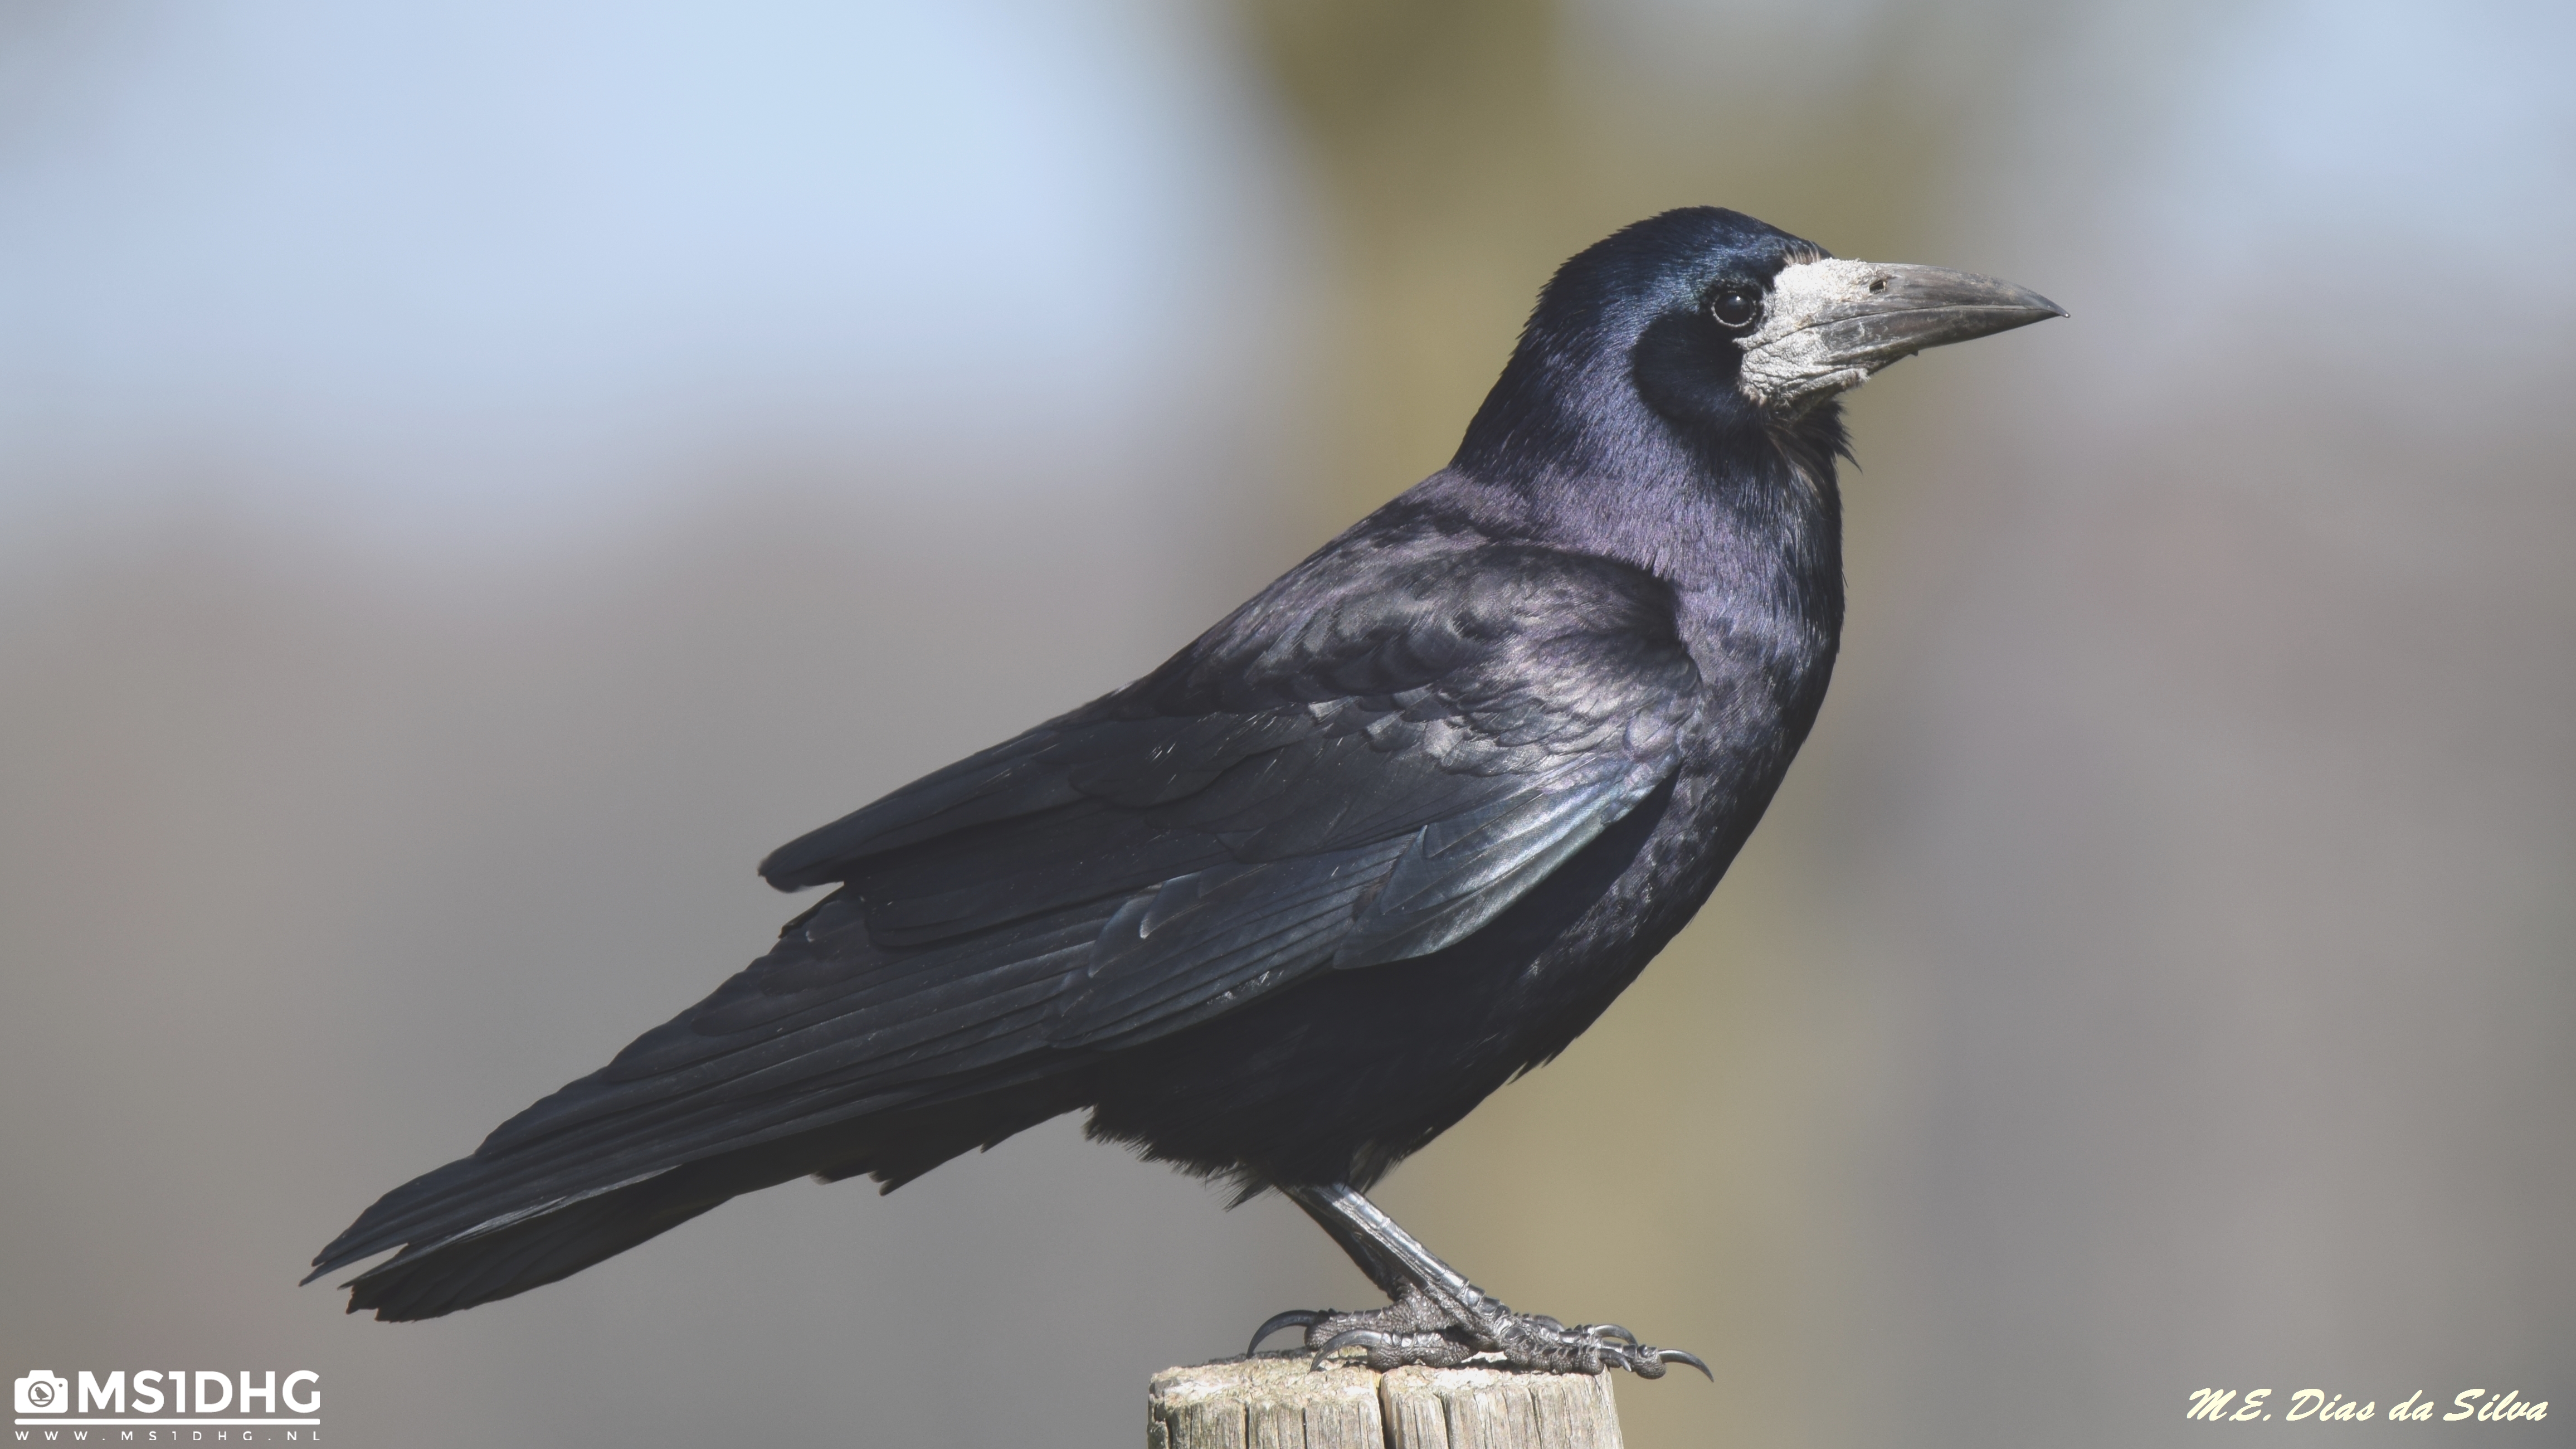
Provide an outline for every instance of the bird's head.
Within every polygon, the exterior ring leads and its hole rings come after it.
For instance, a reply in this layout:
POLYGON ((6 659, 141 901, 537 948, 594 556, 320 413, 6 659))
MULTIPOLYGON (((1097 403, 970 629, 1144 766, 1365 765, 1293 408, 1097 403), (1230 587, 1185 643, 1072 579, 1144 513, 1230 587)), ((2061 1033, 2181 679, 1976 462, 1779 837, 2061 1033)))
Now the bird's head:
POLYGON ((1936 267, 1845 260, 1741 213, 1715 208, 1674 210, 1627 227, 1568 260, 1543 291, 1511 364, 1468 435, 1507 447, 1539 443, 1543 437, 1633 419, 1637 405, 1688 431, 1786 428, 1816 416, 1818 407, 1904 356, 2065 314, 2045 297, 2006 282, 1936 267))

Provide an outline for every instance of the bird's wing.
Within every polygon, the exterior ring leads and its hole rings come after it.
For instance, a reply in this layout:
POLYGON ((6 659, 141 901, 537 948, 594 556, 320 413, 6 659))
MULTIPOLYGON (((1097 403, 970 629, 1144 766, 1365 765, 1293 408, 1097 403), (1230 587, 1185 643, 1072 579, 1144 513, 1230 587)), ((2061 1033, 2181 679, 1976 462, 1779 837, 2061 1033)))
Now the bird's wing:
POLYGON ((1317 970, 1377 966, 1441 949, 1479 928, 1668 779, 1699 686, 1663 583, 1622 565, 1530 546, 1320 553, 1146 680, 924 779, 774 852, 762 873, 782 889, 839 882, 842 888, 785 928, 777 947, 697 1005, 495 1131, 476 1154, 387 1197, 319 1260, 334 1266, 400 1242, 488 1228, 495 1203, 535 1212, 675 1165, 894 1107, 923 1105, 1037 1075, 1199 1022, 1317 970))
POLYGON ((1602 560, 1529 547, 1486 547, 1417 557, 1324 558, 1336 568, 1293 574, 1155 675, 1090 708, 936 774, 774 852, 762 873, 783 888, 841 880, 861 900, 869 939, 879 947, 937 950, 1071 909, 1107 913, 1077 966, 1063 970, 1039 1036, 1055 1048, 1121 1046, 1183 1028, 1319 967, 1371 965, 1429 953, 1472 933, 1663 782, 1700 677, 1675 634, 1670 591, 1648 575, 1602 560))

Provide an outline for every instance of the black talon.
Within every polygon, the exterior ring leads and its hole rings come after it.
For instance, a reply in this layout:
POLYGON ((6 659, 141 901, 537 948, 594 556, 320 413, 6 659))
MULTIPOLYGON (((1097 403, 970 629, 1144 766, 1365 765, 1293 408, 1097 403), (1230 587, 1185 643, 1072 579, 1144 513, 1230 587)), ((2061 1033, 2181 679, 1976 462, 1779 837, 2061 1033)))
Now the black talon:
POLYGON ((1310 1363, 1310 1372, 1320 1370, 1331 1355, 1344 1347, 1355 1346, 1374 1348, 1393 1348, 1396 1341, 1388 1334, 1366 1329, 1350 1329, 1335 1335, 1321 1346, 1310 1363))
POLYGON ((1634 1347, 1642 1347, 1641 1341, 1635 1334, 1620 1325, 1611 1323, 1586 1325, 1584 1332, 1596 1336, 1617 1338, 1634 1347))
POLYGON ((1684 1351, 1668 1349, 1656 1349, 1651 1356, 1659 1363, 1683 1363, 1700 1370, 1713 1384, 1715 1375, 1708 1364, 1695 1355, 1684 1351))
POLYGON ((1262 1342, 1281 1329, 1288 1327, 1310 1327, 1324 1319, 1329 1311, 1290 1310, 1275 1315, 1264 1322, 1255 1333, 1247 1350, 1246 1357, 1256 1354, 1262 1342))

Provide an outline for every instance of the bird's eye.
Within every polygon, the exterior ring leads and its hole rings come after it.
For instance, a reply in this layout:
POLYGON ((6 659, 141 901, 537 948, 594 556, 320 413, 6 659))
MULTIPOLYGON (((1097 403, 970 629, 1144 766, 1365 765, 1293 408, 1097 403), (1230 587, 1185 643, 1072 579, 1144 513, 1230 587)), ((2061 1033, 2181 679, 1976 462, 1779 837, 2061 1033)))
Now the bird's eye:
POLYGON ((1761 310, 1760 293, 1749 288, 1731 286, 1718 291, 1712 298, 1709 305, 1710 314, 1720 325, 1731 330, 1744 328, 1751 325, 1761 310))

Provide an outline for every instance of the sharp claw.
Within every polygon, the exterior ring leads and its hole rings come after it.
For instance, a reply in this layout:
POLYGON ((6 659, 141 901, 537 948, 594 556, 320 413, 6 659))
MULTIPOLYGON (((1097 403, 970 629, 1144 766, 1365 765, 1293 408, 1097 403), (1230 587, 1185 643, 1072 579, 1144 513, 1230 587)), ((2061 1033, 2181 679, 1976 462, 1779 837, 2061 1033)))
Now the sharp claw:
POLYGON ((1262 1342, 1281 1329, 1288 1327, 1310 1327, 1328 1316, 1323 1311, 1292 1310, 1277 1314, 1264 1322, 1255 1333, 1247 1349, 1247 1358, 1257 1352, 1262 1342))
POLYGON ((1715 1376, 1709 1365, 1695 1355, 1684 1351, 1669 1349, 1657 1349, 1652 1352, 1652 1358, 1659 1363, 1683 1363, 1700 1370, 1713 1384, 1715 1376))
POLYGON ((1357 1346, 1373 1348, 1390 1348, 1395 1346, 1395 1340, 1387 1334, 1365 1329, 1351 1329, 1335 1335, 1320 1347, 1310 1363, 1310 1371, 1320 1370, 1331 1355, 1345 1347, 1357 1346))
POLYGON ((1276 1315, 1261 1326, 1247 1353, 1282 1328, 1303 1327, 1311 1330, 1336 1318, 1390 1323, 1389 1327, 1350 1327, 1331 1335, 1311 1353, 1309 1371, 1320 1371, 1343 1349, 1364 1349, 1367 1362, 1450 1365, 1494 1361, 1524 1368, 1590 1363, 1594 1372, 1619 1367, 1647 1380, 1664 1378, 1669 1364, 1687 1364, 1714 1382, 1716 1374, 1706 1361, 1686 1351, 1648 1347, 1622 1325, 1607 1322, 1569 1327, 1552 1318, 1499 1311, 1497 1324, 1453 1322, 1435 1328, 1411 1320, 1399 1307, 1374 1314, 1343 1316, 1324 1311, 1294 1310, 1276 1315), (1429 1331, 1400 1331, 1409 1326, 1429 1331))

